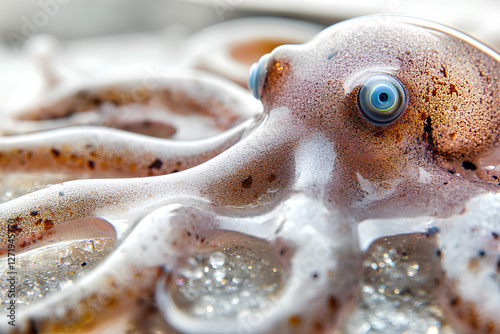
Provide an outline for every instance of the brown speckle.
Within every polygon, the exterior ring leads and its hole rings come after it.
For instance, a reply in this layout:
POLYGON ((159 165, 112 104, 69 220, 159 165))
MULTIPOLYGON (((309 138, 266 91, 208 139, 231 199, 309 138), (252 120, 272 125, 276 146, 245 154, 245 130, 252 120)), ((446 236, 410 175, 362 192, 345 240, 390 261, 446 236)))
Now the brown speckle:
POLYGON ((39 215, 39 211, 31 211, 30 214, 30 216, 34 217, 39 215))
POLYGON ((450 300, 450 305, 453 307, 455 307, 459 305, 460 303, 460 298, 456 297, 451 299, 450 300))
POLYGON ((337 310, 339 305, 337 300, 334 296, 330 296, 328 300, 328 307, 330 311, 330 312, 335 313, 337 310))
POLYGON ((61 153, 60 152, 60 151, 54 148, 52 148, 51 147, 50 152, 54 158, 57 158, 55 159, 59 158, 61 153))
POLYGON ((17 222, 16 224, 9 225, 8 230, 13 233, 20 233, 23 229, 18 227, 18 226, 17 222))
POLYGON ((51 220, 45 220, 44 222, 43 220, 43 224, 44 230, 48 230, 51 229, 54 225, 53 221, 51 220))
POLYGON ((242 187, 246 189, 250 188, 252 185, 253 179, 252 181, 252 176, 250 176, 252 175, 248 176, 248 178, 242 181, 242 187))
POLYGON ((95 169, 95 166, 94 161, 90 160, 88 162, 88 167, 91 169, 95 169))
POLYGON ((84 262, 81 264, 81 267, 85 267, 87 264, 88 263, 84 262))
POLYGON ((27 333, 38 334, 39 332, 38 326, 34 318, 29 318, 28 323, 28 328, 27 326, 26 331, 27 333))
POLYGON ((395 135, 395 137, 396 143, 400 143, 402 139, 401 133, 399 132, 398 131, 395 135))
POLYGON ((41 224, 43 220, 44 219, 39 219, 33 224, 37 225, 41 224))
POLYGON ((444 66, 442 66, 440 71, 443 76, 447 78, 448 77, 446 69, 444 66))
POLYGON ((313 325, 313 331, 319 333, 323 333, 324 329, 324 327, 322 323, 318 321, 316 321, 313 325))
POLYGON ((492 232, 492 237, 496 240, 498 240, 500 236, 499 235, 498 233, 494 232, 492 232))
POLYGON ((430 116, 429 115, 426 119, 425 125, 424 126, 424 130, 427 134, 431 135, 432 133, 432 121, 430 116))
POLYGON ((301 324, 302 320, 299 316, 295 315, 289 318, 289 321, 290 325, 295 326, 297 326, 301 324))
POLYGON ((152 170, 153 169, 161 169, 161 168, 163 164, 163 162, 159 159, 157 158, 149 167, 148 165, 148 169, 152 170))
POLYGON ((451 83, 450 84, 450 92, 449 92, 451 96, 454 93, 458 95, 460 94, 458 92, 455 85, 451 83))
POLYGON ((477 170, 477 168, 475 164, 469 161, 463 161, 462 164, 463 168, 467 170, 471 170, 472 171, 477 170))
POLYGON ((271 174, 270 174, 267 180, 269 183, 273 182, 275 181, 277 176, 275 176, 277 175, 273 173, 271 174))

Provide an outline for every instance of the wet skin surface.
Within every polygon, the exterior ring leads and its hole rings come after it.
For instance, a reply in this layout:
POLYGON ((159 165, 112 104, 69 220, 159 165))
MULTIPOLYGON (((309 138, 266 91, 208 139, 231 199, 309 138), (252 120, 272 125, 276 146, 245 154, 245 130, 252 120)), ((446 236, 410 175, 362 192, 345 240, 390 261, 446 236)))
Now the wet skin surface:
MULTIPOLYGON (((362 232, 368 221, 380 224, 380 231, 367 236, 370 241, 384 235, 427 231, 429 221, 440 231, 435 243, 443 262, 443 276, 435 288, 443 293, 443 307, 454 324, 465 332, 500 332, 500 324, 492 312, 500 301, 498 290, 476 301, 462 287, 460 269, 448 260, 462 248, 486 248, 482 272, 465 268, 474 278, 489 270, 497 271, 496 257, 500 255, 496 239, 452 247, 448 238, 459 226, 468 227, 465 215, 476 208, 467 204, 474 198, 491 198, 497 201, 498 185, 495 158, 500 119, 500 57, 495 52, 464 35, 429 22, 397 17, 382 18, 372 17, 346 21, 325 30, 307 44, 279 46, 253 69, 253 93, 262 101, 263 111, 216 137, 183 143, 125 134, 118 130, 81 129, 69 133, 64 130, 1 139, 0 158, 2 170, 44 168, 51 170, 74 159, 74 170, 93 174, 126 177, 165 174, 151 177, 72 181, 46 188, 0 205, 1 245, 5 252, 9 233, 15 235, 16 247, 36 248, 36 240, 59 226, 71 226, 71 220, 99 217, 116 227, 119 244, 103 265, 68 289, 40 302, 23 314, 21 331, 36 329, 43 332, 71 328, 83 329, 124 308, 139 307, 144 300, 155 300, 169 319, 156 285, 159 277, 174 270, 176 259, 201 246, 201 241, 227 229, 267 240, 271 251, 281 255, 290 277, 299 276, 300 262, 314 254, 316 245, 324 245, 328 260, 314 262, 317 282, 303 277, 285 286, 276 307, 256 330, 288 333, 325 332, 341 327, 355 302, 361 278, 362 232), (394 97, 396 109, 373 114, 365 107, 374 101, 381 104, 394 97), (363 105, 365 90, 372 78, 378 78, 372 88, 388 87, 363 105), (391 229, 391 221, 409 222, 391 229), (387 114, 394 119, 377 121, 387 114), (63 139, 67 146, 56 146, 63 139)), ((236 331, 231 322, 211 326, 209 320, 195 320, 190 324, 175 324, 180 331, 199 332, 236 331)), ((226 104, 235 115, 251 116, 252 110, 242 110, 250 98, 223 87, 212 95, 232 94, 243 102, 226 104)), ((480 226, 486 236, 500 229, 500 223, 480 226)), ((194 96, 188 83, 186 96, 194 96)), ((461 261, 470 261, 466 254, 461 261)))

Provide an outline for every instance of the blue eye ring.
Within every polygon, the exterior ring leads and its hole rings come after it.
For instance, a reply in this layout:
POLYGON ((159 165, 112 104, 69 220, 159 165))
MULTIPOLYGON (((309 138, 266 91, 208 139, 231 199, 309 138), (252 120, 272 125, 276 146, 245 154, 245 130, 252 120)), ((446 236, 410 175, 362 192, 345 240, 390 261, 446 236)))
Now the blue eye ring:
POLYGON ((250 69, 249 74, 248 86, 252 91, 255 98, 260 99, 262 95, 262 91, 265 77, 267 73, 267 68, 268 64, 269 54, 265 54, 260 58, 258 62, 253 64, 250 69))
POLYGON ((358 107, 363 117, 371 123, 375 125, 387 125, 395 121, 404 111, 407 105, 406 92, 400 81, 393 77, 385 74, 381 74, 369 78, 361 87, 358 94, 358 107))

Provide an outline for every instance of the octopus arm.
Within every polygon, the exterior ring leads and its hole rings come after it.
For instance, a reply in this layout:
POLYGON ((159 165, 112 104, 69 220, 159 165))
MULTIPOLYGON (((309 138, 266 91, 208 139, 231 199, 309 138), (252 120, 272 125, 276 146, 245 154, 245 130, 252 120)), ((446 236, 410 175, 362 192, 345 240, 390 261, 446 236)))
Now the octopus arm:
POLYGON ((210 159, 224 151, 240 140, 245 132, 255 123, 255 119, 250 119, 225 132, 210 138, 190 141, 177 141, 150 137, 109 128, 95 127, 87 127, 67 128, 45 132, 0 138, 0 171, 32 172, 64 172, 70 174, 76 173, 80 174, 85 173, 93 175, 127 177, 149 176, 176 172, 192 167, 210 159))
POLYGON ((156 216, 143 219, 125 241, 119 245, 115 251, 94 271, 60 293, 50 296, 34 306, 20 316, 20 322, 21 332, 67 332, 71 327, 72 331, 77 328, 86 332, 90 330, 87 326, 94 321, 102 322, 108 317, 118 316, 117 312, 121 312, 120 317, 129 313, 134 304, 140 305, 142 301, 150 298, 154 295, 155 285, 162 272, 162 264, 172 265, 173 259, 176 253, 176 249, 172 247, 172 242, 180 236, 176 233, 172 218, 179 206, 174 204, 163 208, 161 217, 156 216), (131 246, 137 250, 131 254, 127 251, 131 246))
POLYGON ((115 227, 119 239, 148 212, 168 203, 175 203, 187 198, 197 198, 217 206, 227 206, 238 207, 252 205, 256 203, 272 203, 284 191, 291 175, 284 172, 291 168, 289 154, 283 151, 283 147, 292 146, 291 139, 276 128, 276 122, 283 122, 278 115, 267 119, 244 139, 214 158, 200 165, 178 173, 154 177, 119 179, 77 180, 48 187, 20 197, 0 205, 1 242, 0 247, 5 253, 10 233, 18 244, 27 246, 36 242, 40 235, 47 235, 53 227, 82 218, 100 218, 110 222, 115 227), (268 160, 269 155, 276 157, 273 161, 268 160), (263 143, 261 138, 268 138, 263 143))

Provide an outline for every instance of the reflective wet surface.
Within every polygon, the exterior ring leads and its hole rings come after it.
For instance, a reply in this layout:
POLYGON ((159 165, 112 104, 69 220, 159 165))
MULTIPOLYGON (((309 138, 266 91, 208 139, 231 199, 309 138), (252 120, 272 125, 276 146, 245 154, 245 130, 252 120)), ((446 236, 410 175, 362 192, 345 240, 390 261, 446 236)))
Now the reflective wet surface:
MULTIPOLYGON (((42 118, 11 117, 4 134, 23 133, 69 125, 103 125, 118 130, 82 128, 51 135, 8 137, 2 143, 1 214, 6 230, 15 236, 16 301, 21 331, 60 332, 71 331, 169 333, 305 333, 421 333, 496 332, 498 325, 490 314, 498 301, 498 227, 493 217, 497 214, 495 132, 483 137, 483 118, 476 108, 469 124, 477 132, 473 136, 454 124, 455 135, 443 132, 447 123, 463 117, 440 109, 448 95, 462 109, 475 102, 464 97, 466 87, 483 92, 482 79, 492 87, 497 84, 497 55, 449 31, 431 33, 408 29, 410 37, 436 46, 424 66, 432 84, 410 81, 391 65, 400 64, 411 73, 422 59, 418 46, 403 48, 397 61, 378 50, 377 43, 356 59, 356 47, 342 57, 353 65, 353 72, 320 66, 328 38, 338 38, 337 50, 326 55, 334 58, 351 39, 338 37, 365 29, 364 25, 339 26, 337 35, 324 34, 305 46, 278 48, 262 66, 269 65, 255 84, 264 107, 243 88, 249 64, 284 41, 303 43, 322 27, 304 22, 263 20, 262 27, 275 26, 273 38, 245 28, 257 24, 250 19, 210 28, 187 40, 183 69, 173 72, 162 66, 154 71, 122 72, 123 77, 105 74, 95 80, 79 79, 68 94, 62 76, 47 101, 38 102, 43 108, 20 108, 20 114, 44 113, 42 118), (360 106, 349 102, 349 94, 358 94, 358 85, 380 67, 386 75, 399 75, 410 100, 401 104, 409 109, 388 128, 379 128, 362 113, 351 118, 343 117, 360 106), (482 67, 476 81, 463 84, 458 74, 475 68, 475 64, 459 67, 445 61, 447 50, 463 43, 482 67), (193 43, 232 29, 235 35, 196 50, 193 43), (84 107, 71 110, 62 101, 70 95, 69 101, 84 99, 84 107), (474 294, 474 281, 481 279, 489 289, 487 294, 474 294), (228 71, 216 59, 237 64, 246 71, 228 71), (454 139, 470 138, 481 145, 455 145, 454 139), (216 47, 230 50, 229 56, 210 52, 216 47), (184 67, 194 67, 216 73, 192 72, 184 67), (426 110, 427 96, 435 111, 426 110), (432 62, 440 60, 448 65, 440 67, 432 62), (132 177, 162 175, 138 180, 132 177), (356 62, 371 64, 369 70, 356 62), (415 56, 410 62, 399 58, 415 56), (473 242, 466 242, 470 230, 473 242), (373 49, 376 56, 365 58, 373 49), (339 97, 347 100, 345 109, 339 97)), ((53 50, 55 57, 78 65, 74 55, 80 44, 86 51, 93 41, 82 41, 53 50)), ((478 105, 486 110, 495 103, 497 95, 489 94, 478 105)), ((3 280, 2 305, 11 305, 7 280, 3 280)), ((9 268, 9 253, 5 251, 1 270, 9 268)), ((3 250, 8 249, 10 236, 2 241, 3 250)), ((400 46, 398 38, 389 42, 400 46)))

